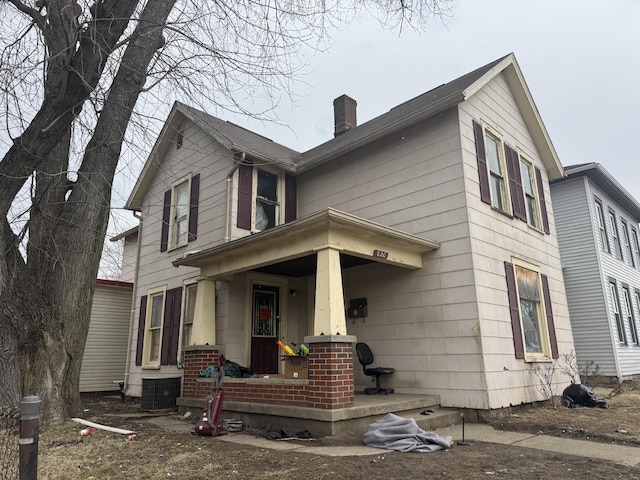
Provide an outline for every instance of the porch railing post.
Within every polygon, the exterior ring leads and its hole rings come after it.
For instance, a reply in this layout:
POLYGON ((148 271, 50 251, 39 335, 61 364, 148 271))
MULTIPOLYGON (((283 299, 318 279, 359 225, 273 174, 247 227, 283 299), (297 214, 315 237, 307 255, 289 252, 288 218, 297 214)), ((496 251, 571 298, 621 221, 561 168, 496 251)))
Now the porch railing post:
POLYGON ((41 400, 39 396, 36 395, 32 396, 25 396, 19 404, 20 414, 20 421, 19 454, 20 459, 19 470, 19 476, 20 480, 37 480, 38 451, 39 423, 41 404, 41 400))

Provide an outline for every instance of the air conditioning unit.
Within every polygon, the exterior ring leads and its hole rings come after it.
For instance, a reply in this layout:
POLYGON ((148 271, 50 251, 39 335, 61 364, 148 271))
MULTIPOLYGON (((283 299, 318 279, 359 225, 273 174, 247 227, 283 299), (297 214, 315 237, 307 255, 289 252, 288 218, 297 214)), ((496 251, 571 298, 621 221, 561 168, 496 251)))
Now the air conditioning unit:
POLYGON ((181 377, 173 378, 142 378, 142 394, 140 406, 141 410, 155 410, 176 408, 176 401, 181 393, 181 377))

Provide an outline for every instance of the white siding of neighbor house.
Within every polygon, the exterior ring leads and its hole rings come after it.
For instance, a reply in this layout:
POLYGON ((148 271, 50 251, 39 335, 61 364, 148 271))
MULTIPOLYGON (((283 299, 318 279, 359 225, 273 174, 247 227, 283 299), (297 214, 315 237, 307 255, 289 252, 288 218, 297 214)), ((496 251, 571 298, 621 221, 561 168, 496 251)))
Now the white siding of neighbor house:
MULTIPOLYGON (((478 338, 483 357, 490 409, 543 399, 538 391, 539 381, 526 361, 515 359, 512 328, 509 311, 504 262, 510 262, 515 258, 537 266, 548 278, 559 354, 569 353, 573 344, 556 234, 555 223, 546 169, 503 75, 499 74, 469 100, 459 106, 459 115, 469 222, 473 276, 479 313, 478 338), (480 196, 475 145, 472 119, 485 123, 501 136, 503 141, 522 152, 541 171, 550 228, 549 235, 530 227, 527 223, 500 213, 481 201, 480 196)), ((567 379, 558 374, 554 378, 556 393, 567 383, 567 379)))
POLYGON ((92 392, 115 391, 119 389, 118 385, 112 382, 124 379, 131 310, 132 288, 103 285, 97 284, 94 294, 91 313, 91 317, 80 374, 80 392, 92 392))
POLYGON ((604 253, 600 251, 597 227, 597 218, 592 195, 589 194, 586 177, 580 177, 573 180, 560 182, 551 186, 553 204, 556 215, 560 250, 575 347, 578 363, 582 366, 591 361, 600 367, 602 374, 617 376, 615 354, 612 339, 614 325, 610 320, 606 300, 608 296, 606 279, 602 275, 599 266, 601 257, 604 253))
MULTIPOLYGON (((127 394, 133 396, 141 396, 142 378, 165 377, 176 377, 182 375, 182 370, 175 366, 163 366, 158 369, 146 369, 135 365, 135 353, 138 330, 140 299, 151 289, 164 286, 168 289, 181 287, 185 280, 197 278, 200 269, 187 267, 174 268, 170 263, 189 251, 207 248, 224 242, 225 230, 227 176, 231 173, 234 165, 231 153, 204 131, 189 121, 185 120, 182 148, 176 149, 173 145, 168 148, 166 155, 162 160, 162 166, 144 198, 141 211, 142 219, 139 229, 140 255, 134 326, 132 334, 129 386, 127 394), (177 181, 190 174, 194 175, 200 173, 200 183, 197 239, 180 248, 160 252, 160 242, 164 194, 177 181)), ((219 335, 224 339, 226 334, 223 330, 219 335)), ((224 297, 227 293, 223 291, 220 295, 224 297)))
POLYGON ((137 249, 138 233, 136 232, 128 236, 122 240, 124 242, 123 249, 123 256, 121 274, 121 280, 127 282, 134 282, 135 276, 136 259, 137 249))
MULTIPOLYGON (((618 294, 620 299, 621 311, 624 312, 622 289, 623 284, 629 285, 634 316, 637 326, 640 313, 633 294, 635 289, 640 289, 640 271, 637 265, 634 269, 623 246, 623 259, 615 258, 612 237, 612 226, 609 221, 608 213, 611 208, 615 213, 619 232, 621 236, 621 219, 625 219, 630 227, 638 228, 637 221, 619 205, 612 200, 606 193, 598 188, 593 182, 588 181, 588 190, 594 223, 596 214, 594 204, 596 197, 602 201, 608 235, 612 253, 600 252, 600 258, 603 282, 606 289, 610 277, 616 279, 618 294)), ((612 310, 612 301, 607 288, 606 293, 606 302, 611 333, 609 339, 615 347, 615 358, 617 375, 622 378, 632 375, 640 375, 640 347, 632 344, 629 324, 624 320, 627 344, 620 343, 617 334, 615 319, 612 310)))

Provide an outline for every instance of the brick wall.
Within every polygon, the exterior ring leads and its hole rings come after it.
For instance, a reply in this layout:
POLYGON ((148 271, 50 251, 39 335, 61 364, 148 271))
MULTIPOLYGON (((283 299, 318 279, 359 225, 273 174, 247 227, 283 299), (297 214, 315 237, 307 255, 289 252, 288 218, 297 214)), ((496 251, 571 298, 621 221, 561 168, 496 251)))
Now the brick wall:
POLYGON ((207 396, 211 389, 211 379, 207 382, 197 381, 202 378, 199 373, 210 365, 217 366, 219 357, 219 350, 208 348, 205 346, 198 349, 191 347, 185 348, 184 357, 184 367, 182 391, 182 396, 189 398, 203 398, 207 396))
POLYGON ((345 408, 353 405, 354 397, 353 364, 352 343, 314 343, 309 345, 309 406, 313 408, 332 409, 345 408))

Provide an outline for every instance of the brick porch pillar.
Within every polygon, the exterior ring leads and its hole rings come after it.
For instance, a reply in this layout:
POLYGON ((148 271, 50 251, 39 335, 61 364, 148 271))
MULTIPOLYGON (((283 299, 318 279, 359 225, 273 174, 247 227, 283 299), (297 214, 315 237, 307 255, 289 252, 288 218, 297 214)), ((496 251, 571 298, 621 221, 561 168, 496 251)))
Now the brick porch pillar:
POLYGON ((182 392, 182 396, 186 398, 200 398, 207 395, 210 389, 210 382, 206 384, 196 381, 200 378, 200 371, 211 365, 215 367, 218 366, 219 354, 219 347, 212 345, 192 345, 183 348, 184 354, 184 364, 182 392))
POLYGON ((305 336, 304 341, 309 348, 308 372, 309 370, 308 401, 309 407, 324 409, 338 409, 353 406, 354 400, 353 347, 357 337, 348 335, 305 336))

